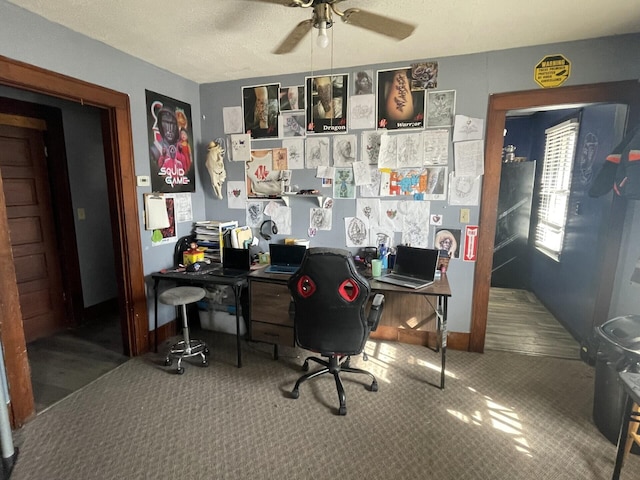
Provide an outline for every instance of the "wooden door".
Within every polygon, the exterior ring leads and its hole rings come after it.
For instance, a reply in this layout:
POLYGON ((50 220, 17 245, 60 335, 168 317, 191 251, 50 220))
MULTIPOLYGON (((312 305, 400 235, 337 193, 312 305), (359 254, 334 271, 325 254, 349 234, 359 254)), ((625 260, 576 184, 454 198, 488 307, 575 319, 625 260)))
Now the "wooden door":
POLYGON ((64 297, 53 216, 43 133, 36 122, 33 129, 0 124, 0 170, 6 202, 9 231, 16 274, 25 339, 27 343, 41 337, 48 336, 66 326, 64 311, 64 297))

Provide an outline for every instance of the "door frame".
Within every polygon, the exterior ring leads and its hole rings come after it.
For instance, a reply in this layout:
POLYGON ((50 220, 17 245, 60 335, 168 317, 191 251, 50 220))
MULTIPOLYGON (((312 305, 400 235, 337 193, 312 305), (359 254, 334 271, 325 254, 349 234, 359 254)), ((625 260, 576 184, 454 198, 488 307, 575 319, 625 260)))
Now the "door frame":
MULTIPOLYGON (((629 80, 558 88, 494 94, 489 99, 486 133, 484 174, 480 210, 477 258, 474 275, 469 344, 469 351, 483 352, 484 348, 496 224, 500 178, 502 162, 503 134, 505 126, 506 113, 511 110, 532 109, 541 109, 551 106, 565 106, 569 108, 575 105, 599 103, 616 103, 627 104, 629 108, 627 126, 636 124, 640 118, 640 83, 636 80, 629 80)), ((593 326, 608 315, 617 265, 626 208, 626 201, 614 195, 608 220, 606 247, 603 253, 603 268, 595 304, 594 317, 590 320, 593 326)))
MULTIPOLYGON (((149 351, 149 328, 138 211, 129 96, 125 94, 5 57, 0 55, 0 84, 99 108, 101 112, 107 181, 112 226, 116 275, 118 279, 118 300, 122 326, 125 354, 133 357, 149 351)), ((17 428, 35 414, 29 367, 20 310, 16 280, 8 234, 8 225, 5 198, 0 194, 0 267, 6 272, 0 281, 0 335, 4 349, 5 364, 10 395, 10 416, 13 428, 17 428)))

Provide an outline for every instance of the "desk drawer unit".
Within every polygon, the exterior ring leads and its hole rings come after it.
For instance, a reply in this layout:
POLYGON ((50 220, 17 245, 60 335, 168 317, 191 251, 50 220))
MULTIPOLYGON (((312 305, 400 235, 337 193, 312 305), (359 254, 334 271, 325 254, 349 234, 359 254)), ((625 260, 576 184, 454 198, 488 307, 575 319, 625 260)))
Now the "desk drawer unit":
POLYGON ((251 340, 286 346, 294 346, 293 322, 289 315, 290 294, 286 284, 251 280, 250 284, 251 318, 251 340))

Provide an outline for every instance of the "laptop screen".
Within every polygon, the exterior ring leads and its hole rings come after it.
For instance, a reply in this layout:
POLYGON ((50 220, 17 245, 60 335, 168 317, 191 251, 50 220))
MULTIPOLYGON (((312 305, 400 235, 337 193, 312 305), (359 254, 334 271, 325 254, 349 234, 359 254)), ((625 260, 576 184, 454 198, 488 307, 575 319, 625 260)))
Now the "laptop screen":
POLYGON ((271 265, 286 266, 291 266, 295 267, 300 266, 306 252, 306 247, 302 245, 269 244, 270 256, 270 261, 271 265))
POLYGON ((435 275, 439 251, 435 249, 430 249, 411 247, 400 244, 397 248, 395 264, 393 271, 398 274, 408 276, 429 280, 433 280, 435 275))
POLYGON ((251 264, 251 260, 250 251, 246 249, 224 248, 223 255, 223 268, 227 269, 228 268, 232 269, 245 270, 247 271, 250 270, 251 264))

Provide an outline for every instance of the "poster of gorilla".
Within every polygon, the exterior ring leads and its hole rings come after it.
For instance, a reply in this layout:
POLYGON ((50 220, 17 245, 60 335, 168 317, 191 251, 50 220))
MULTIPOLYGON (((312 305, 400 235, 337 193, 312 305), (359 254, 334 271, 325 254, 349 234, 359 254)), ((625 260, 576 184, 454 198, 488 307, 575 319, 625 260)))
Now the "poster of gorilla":
POLYGON ((190 105, 159 94, 146 90, 147 119, 151 169, 151 185, 153 191, 166 193, 189 192, 195 192, 195 171, 193 153, 193 143, 190 105))

